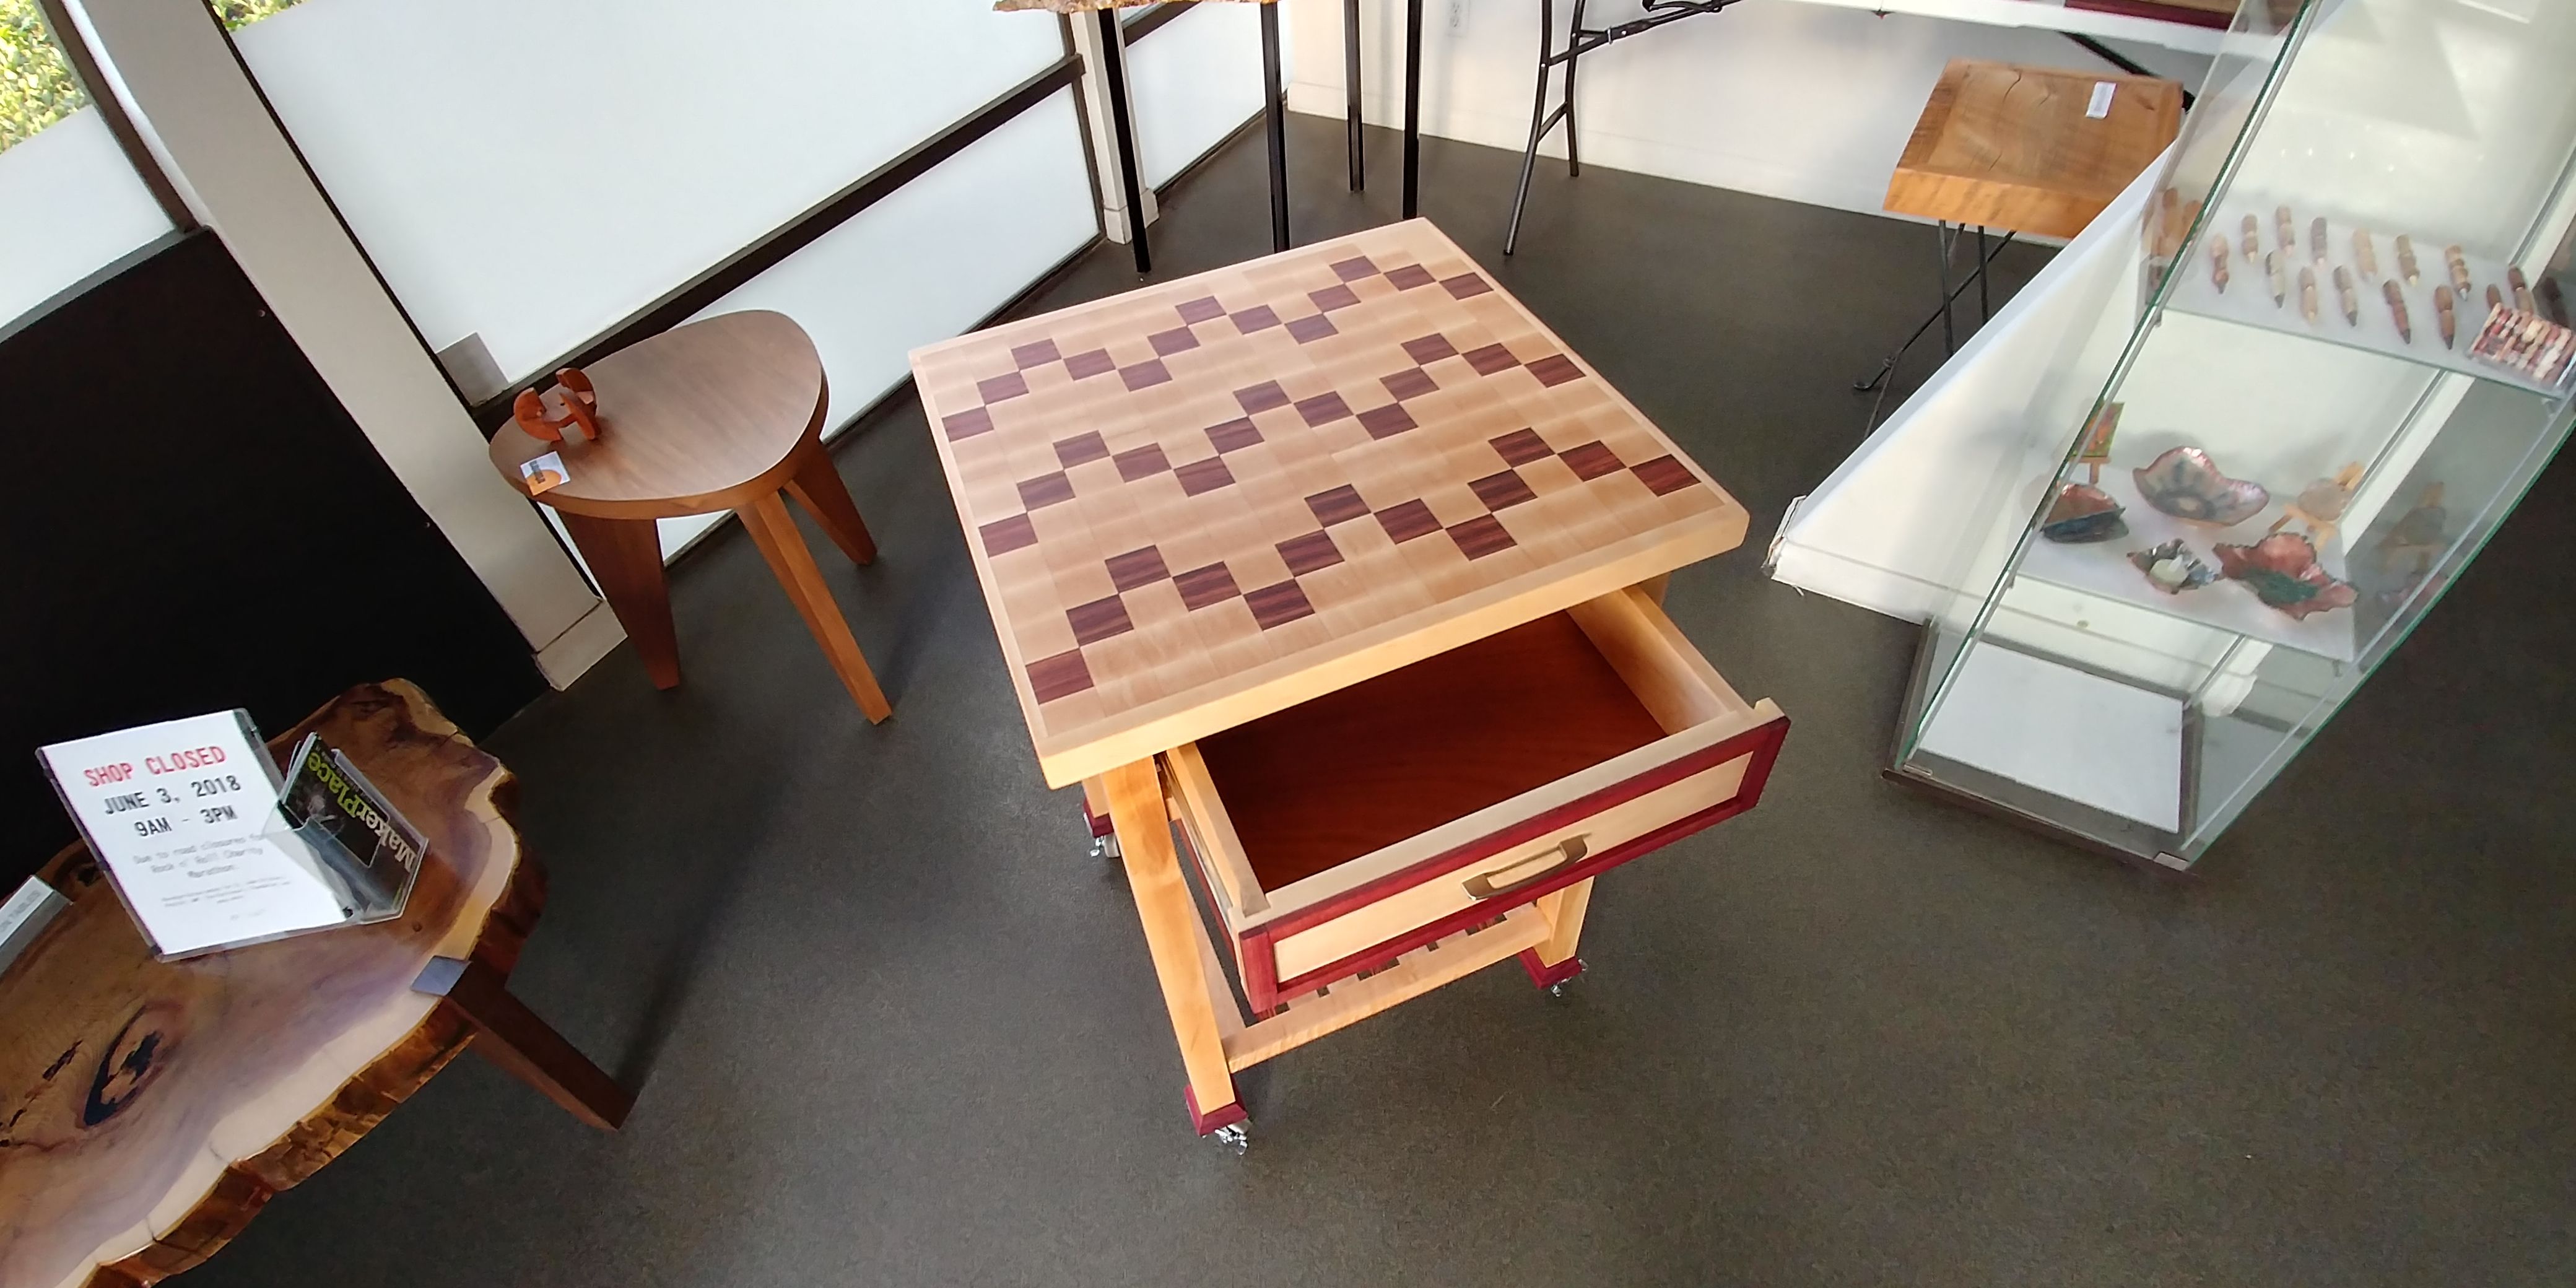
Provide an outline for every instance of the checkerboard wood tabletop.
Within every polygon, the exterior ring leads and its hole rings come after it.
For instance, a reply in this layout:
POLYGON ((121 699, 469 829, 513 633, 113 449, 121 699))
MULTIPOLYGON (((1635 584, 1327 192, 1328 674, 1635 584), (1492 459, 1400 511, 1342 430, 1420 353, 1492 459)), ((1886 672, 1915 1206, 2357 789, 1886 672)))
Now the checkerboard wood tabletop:
POLYGON ((920 395, 1048 782, 1062 786, 1721 552, 1741 542, 1747 513, 1431 223, 1415 219, 961 337, 912 354, 920 395))

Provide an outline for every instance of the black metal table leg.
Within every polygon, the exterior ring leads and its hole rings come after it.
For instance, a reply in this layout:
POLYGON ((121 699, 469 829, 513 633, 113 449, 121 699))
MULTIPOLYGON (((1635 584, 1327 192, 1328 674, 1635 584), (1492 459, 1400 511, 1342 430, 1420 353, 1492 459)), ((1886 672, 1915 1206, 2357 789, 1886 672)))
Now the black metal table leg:
POLYGON ((1258 4, 1264 73, 1264 108, 1266 128, 1274 251, 1286 251, 1291 247, 1285 157, 1284 114, 1278 4, 1273 0, 1258 4))
POLYGON ((1955 353, 1955 328, 1949 303, 1954 297, 1951 288, 1950 273, 1954 241, 1947 220, 1938 223, 1937 243, 1940 255, 1941 321, 1946 353, 1955 353))
POLYGON ((1141 275, 1150 273, 1151 265, 1128 93, 1125 76, 1122 37, 1115 9, 1100 9, 1097 14, 1104 75, 1116 148, 1122 194, 1136 271, 1141 275))
POLYGON ((1344 0, 1344 70, 1346 85, 1346 143, 1349 188, 1355 192, 1365 190, 1365 174, 1363 139, 1361 32, 1361 0, 1344 0))
POLYGON ((1991 320, 1991 302, 1985 264, 1987 249, 1987 230, 1985 225, 1978 225, 1976 230, 1977 240, 1977 264, 1975 272, 1979 290, 1981 324, 1991 320))
POLYGON ((1941 322, 1949 312, 1949 307, 1967 288, 1971 281, 1982 281, 1986 268, 1997 255, 2017 238, 2017 233, 2008 232, 1992 244, 1992 249, 1981 253, 1979 265, 1969 280, 1964 280, 1946 290, 1940 307, 1928 314, 1898 347, 1887 356, 1873 373, 1853 383, 1857 392, 1869 392, 1876 389, 1892 372, 1905 353, 1925 336, 1936 322, 1941 322))
POLYGON ((1419 118, 1423 0, 1407 0, 1406 21, 1403 175, 1401 211, 1403 218, 1414 218, 1418 213, 1420 131, 1419 118))
POLYGON ((1564 116, 1567 138, 1568 177, 1578 177, 1580 173, 1578 130, 1576 118, 1576 75, 1583 47, 1577 34, 1583 30, 1586 0, 1574 0, 1571 16, 1571 25, 1564 92, 1564 116))

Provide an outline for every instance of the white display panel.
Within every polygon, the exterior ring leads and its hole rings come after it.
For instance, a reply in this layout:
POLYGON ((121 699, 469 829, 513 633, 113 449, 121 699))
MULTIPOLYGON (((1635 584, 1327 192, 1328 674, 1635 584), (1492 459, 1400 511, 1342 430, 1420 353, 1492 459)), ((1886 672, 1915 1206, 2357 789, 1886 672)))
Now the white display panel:
POLYGON ((1978 647, 1964 657, 1921 740, 1920 749, 2171 833, 2180 829, 2184 701, 2005 647, 1978 647))
MULTIPOLYGON (((1198 4, 1129 47, 1128 67, 1142 172, 1146 185, 1160 188, 1261 109, 1262 74, 1258 5, 1233 3, 1198 4)), ((1283 31, 1283 65, 1292 57, 1283 31)), ((1291 73, 1283 69, 1283 85, 1291 73)))
POLYGON ((172 230, 172 225, 129 162, 95 106, 80 109, 0 154, 0 289, 0 329, 133 250, 172 230))
MULTIPOLYGON (((1097 233, 1076 113, 1069 88, 1035 106, 708 307, 698 316, 770 308, 792 316, 811 334, 822 356, 830 389, 827 437, 908 375, 907 355, 912 348, 963 333, 1087 242, 1097 233)), ((723 519, 719 514, 663 521, 660 526, 666 557, 723 519)))
POLYGON ((235 33, 241 54, 330 196, 433 349, 478 332, 505 376, 531 373, 1062 57, 1061 26, 1045 17, 949 0, 859 3, 837 0, 447 0, 330 0, 298 6, 235 33))

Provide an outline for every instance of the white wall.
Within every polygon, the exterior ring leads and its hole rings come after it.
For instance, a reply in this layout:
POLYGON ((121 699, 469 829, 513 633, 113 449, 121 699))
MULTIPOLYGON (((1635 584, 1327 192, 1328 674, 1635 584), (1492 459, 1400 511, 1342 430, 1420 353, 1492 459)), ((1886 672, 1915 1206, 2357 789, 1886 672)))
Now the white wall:
POLYGON ((134 172, 97 108, 88 106, 0 153, 0 277, 0 329, 60 292, 172 228, 153 196, 134 172))
POLYGON ((528 375, 1045 67, 1063 53, 1059 24, 1048 14, 1002 13, 954 0, 468 0, 313 0, 236 33, 242 55, 322 183, 433 349, 478 331, 505 376, 528 375))
MULTIPOLYGON (((1096 229, 1072 92, 1063 89, 700 312, 699 317, 749 309, 775 309, 797 319, 813 337, 824 360, 832 404, 825 420, 829 435, 907 376, 910 349, 962 333, 1094 236, 1096 229)), ((663 521, 660 526, 666 556, 722 521, 720 515, 663 521)))
MULTIPOLYGON (((1849 210, 1878 213, 1890 171, 1946 61, 1965 56, 2098 71, 2108 66, 2057 33, 1789 0, 1749 0, 1733 9, 1688 19, 1586 55, 1581 64, 1582 149, 1585 162, 1849 210)), ((1519 151, 1529 129, 1538 37, 1538 5, 1531 0, 1426 0, 1422 114, 1426 133, 1519 151)), ((1286 0, 1298 68, 1289 103, 1298 110, 1339 117, 1343 110, 1340 0, 1286 0)), ((1402 0, 1367 0, 1363 7, 1364 115, 1375 125, 1401 125, 1402 0)), ((2200 55, 2113 41, 2125 55, 2196 90, 2209 61, 2200 55)), ((1601 26, 1639 13, 1635 0, 1605 0, 1587 13, 1587 23, 1601 26)), ((2042 4, 1948 4, 1960 12, 2068 14, 2042 4)), ((2214 33, 2175 29, 2170 37, 2199 45, 2214 33)), ((1569 5, 1559 2, 1556 47, 1562 49, 1569 5)), ((1562 128, 1542 149, 1547 156, 1563 157, 1562 128)))

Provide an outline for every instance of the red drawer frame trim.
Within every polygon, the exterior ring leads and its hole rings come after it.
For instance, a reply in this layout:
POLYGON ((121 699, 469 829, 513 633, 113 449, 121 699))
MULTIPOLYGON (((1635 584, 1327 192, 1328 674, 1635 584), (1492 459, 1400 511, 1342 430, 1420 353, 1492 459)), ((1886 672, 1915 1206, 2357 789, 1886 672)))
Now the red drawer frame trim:
POLYGON ((1695 752, 1354 889, 1327 901, 1241 934, 1241 962, 1246 999, 1258 1017, 1274 1013, 1281 1000, 1336 981, 1506 913, 1752 808, 1759 800, 1791 722, 1784 715, 1695 752), (1327 922, 1353 909, 1460 868, 1749 753, 1751 758, 1737 793, 1726 801, 1650 831, 1513 893, 1508 899, 1482 901, 1420 928, 1287 980, 1278 980, 1274 944, 1278 937, 1327 922))

